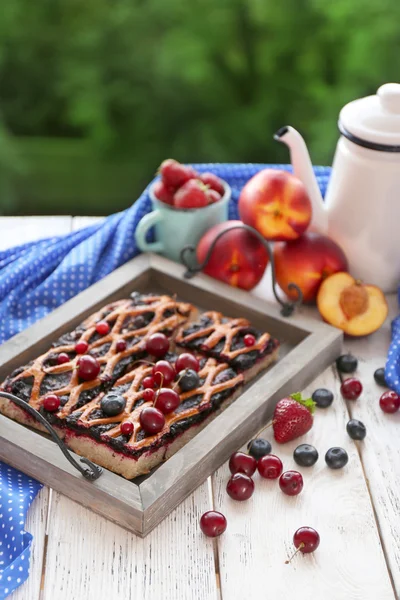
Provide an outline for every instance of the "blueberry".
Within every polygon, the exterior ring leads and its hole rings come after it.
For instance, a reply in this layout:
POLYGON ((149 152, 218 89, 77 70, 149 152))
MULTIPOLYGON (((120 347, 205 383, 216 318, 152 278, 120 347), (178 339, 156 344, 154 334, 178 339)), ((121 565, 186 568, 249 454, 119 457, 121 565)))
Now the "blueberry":
POLYGON ((325 408, 329 407, 332 403, 334 398, 333 393, 329 390, 324 388, 316 389, 312 395, 312 400, 316 403, 319 408, 325 408))
POLYGON ((327 466, 333 469, 338 469, 343 468, 347 464, 348 460, 348 454, 343 448, 339 447, 332 447, 326 452, 325 459, 327 466))
POLYGON ((269 441, 262 438, 257 438, 250 441, 247 446, 250 455, 254 457, 257 460, 266 455, 270 453, 272 449, 271 445, 269 441))
POLYGON ((314 446, 307 444, 301 444, 294 450, 293 457, 296 463, 301 466, 305 467, 309 467, 314 465, 317 461, 319 456, 318 452, 314 446))
POLYGON ((198 387, 200 382, 200 379, 197 372, 192 369, 187 369, 180 372, 178 378, 179 376, 179 386, 182 392, 186 392, 190 391, 198 387))
POLYGON ((340 355, 336 360, 336 365, 338 370, 342 373, 352 373, 356 371, 358 364, 358 362, 356 358, 350 354, 340 355))
POLYGON ((357 440, 363 440, 366 435, 366 428, 364 424, 360 421, 356 419, 352 419, 347 422, 346 428, 347 432, 352 439, 357 440))
POLYGON ((135 329, 140 329, 144 327, 145 327, 146 323, 145 319, 142 315, 138 315, 134 320, 133 324, 135 329))
POLYGON ((124 409, 126 405, 126 401, 124 397, 114 392, 110 392, 103 397, 101 401, 100 406, 105 415, 112 417, 117 415, 121 413, 124 409))
POLYGON ((378 368, 374 373, 374 378, 377 384, 383 387, 388 387, 385 378, 385 369, 383 368, 378 368))

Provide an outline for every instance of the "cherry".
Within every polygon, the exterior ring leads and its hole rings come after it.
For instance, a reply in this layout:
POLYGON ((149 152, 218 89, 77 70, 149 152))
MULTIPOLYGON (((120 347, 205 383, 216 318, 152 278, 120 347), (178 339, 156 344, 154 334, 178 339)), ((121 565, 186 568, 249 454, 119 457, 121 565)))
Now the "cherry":
POLYGON ((306 526, 298 529, 294 534, 293 538, 293 542, 297 550, 286 562, 287 565, 299 551, 305 554, 314 552, 318 548, 320 541, 320 537, 317 531, 310 527, 306 526))
POLYGON ((270 454, 262 456, 257 463, 257 468, 259 473, 263 478, 270 479, 277 479, 282 473, 283 469, 283 465, 281 461, 277 456, 270 454))
POLYGON ((127 346, 126 341, 123 339, 119 340, 118 340, 116 344, 116 351, 119 352, 123 352, 126 350, 127 346))
POLYGON ((126 421, 120 424, 120 430, 123 435, 132 435, 132 434, 134 430, 134 426, 132 422, 130 421, 126 421))
POLYGON ((302 476, 299 472, 295 471, 286 471, 280 476, 279 483, 280 489, 286 494, 290 496, 294 496, 299 494, 303 488, 303 480, 302 476))
POLYGON ((48 412, 55 412, 59 409, 60 405, 60 399, 57 395, 53 394, 48 394, 43 400, 43 408, 48 412))
POLYGON ((250 347, 255 345, 256 341, 256 339, 254 335, 250 334, 246 334, 243 339, 244 344, 246 347, 250 347))
POLYGON ((247 475, 243 473, 235 473, 228 481, 226 489, 229 496, 233 499, 239 501, 244 501, 250 498, 254 491, 254 481, 247 475))
POLYGON ((152 374, 154 381, 156 385, 166 385, 170 384, 174 380, 176 373, 174 368, 168 361, 164 360, 159 360, 161 361, 156 362, 152 369, 152 374))
POLYGON ((180 402, 180 398, 177 392, 170 388, 160 388, 157 393, 156 398, 154 405, 156 408, 164 414, 167 414, 173 411, 179 406, 180 402))
POLYGON ((78 354, 85 354, 87 351, 89 347, 88 341, 82 340, 78 342, 77 342, 75 346, 75 352, 78 354))
POLYGON ((92 356, 88 355, 84 355, 79 358, 78 365, 78 375, 82 380, 88 381, 96 379, 100 372, 100 365, 96 358, 92 356))
POLYGON ((96 331, 99 335, 106 335, 108 334, 110 330, 110 326, 108 322, 106 321, 99 321, 96 325, 95 327, 96 331))
POLYGON ((160 333, 155 333, 150 335, 146 342, 146 349, 148 353, 156 357, 162 358, 168 352, 169 348, 169 340, 164 334, 160 333))
POLYGON ((360 395, 362 393, 363 387, 361 383, 358 379, 354 378, 348 378, 343 381, 340 388, 342 396, 347 400, 356 400, 360 395))
POLYGON ((156 386, 153 376, 149 375, 150 376, 147 376, 143 379, 142 384, 144 388, 154 389, 156 386))
POLYGON ((139 419, 141 427, 146 433, 151 434, 157 434, 164 428, 165 424, 165 419, 164 415, 161 411, 154 407, 146 407, 141 411, 139 419))
POLYGON ((197 358, 193 354, 187 353, 182 353, 177 359, 175 365, 176 371, 179 372, 186 369, 190 369, 198 372, 200 369, 200 364, 197 358))
POLYGON ((397 412, 400 406, 400 396, 396 392, 392 391, 386 391, 381 395, 379 402, 380 407, 384 413, 393 413, 397 412))
POLYGON ((242 452, 236 452, 230 457, 229 464, 229 469, 232 474, 239 473, 244 473, 249 476, 253 475, 255 471, 257 466, 257 462, 255 458, 249 455, 242 452))
POLYGON ((57 355, 57 362, 59 365, 62 364, 66 363, 70 361, 70 359, 67 353, 63 352, 57 355))
POLYGON ((200 526, 201 530, 206 536, 211 537, 217 537, 225 532, 227 525, 227 521, 225 517, 222 513, 215 511, 206 511, 202 516, 200 520, 200 526))
POLYGON ((149 388, 145 388, 142 394, 143 399, 148 402, 153 402, 155 397, 155 393, 154 389, 149 388))

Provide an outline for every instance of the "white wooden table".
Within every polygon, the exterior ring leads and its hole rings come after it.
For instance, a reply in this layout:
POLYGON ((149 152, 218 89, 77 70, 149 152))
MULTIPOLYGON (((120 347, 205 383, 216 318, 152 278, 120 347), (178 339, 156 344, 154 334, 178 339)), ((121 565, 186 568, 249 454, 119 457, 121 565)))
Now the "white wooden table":
MULTIPOLYGON (((366 339, 346 341, 345 347, 359 358, 358 375, 364 384, 364 393, 357 402, 345 404, 339 393, 340 382, 334 368, 328 368, 306 391, 311 392, 318 387, 327 387, 335 393, 335 401, 329 409, 317 411, 314 427, 304 439, 317 447, 321 457, 312 469, 302 469, 305 489, 299 496, 290 498, 281 493, 276 482, 257 479, 255 493, 249 501, 237 504, 224 492, 229 470, 225 464, 189 497, 143 541, 137 537, 55 492, 44 488, 31 506, 26 527, 34 535, 31 574, 27 582, 13 594, 13 600, 163 600, 285 600, 291 598, 298 600, 392 600, 400 596, 400 414, 386 415, 379 409, 378 400, 382 390, 374 382, 373 371, 383 365, 390 338, 390 320, 380 331, 366 339), (316 554, 296 557, 290 566, 284 564, 292 548, 292 535, 297 528, 304 525, 313 526, 320 532, 321 544, 316 554), (212 507, 223 512, 229 521, 226 533, 214 542, 201 534, 198 523, 201 514, 212 507), (324 463, 325 450, 334 445, 342 446, 348 451, 350 459, 346 468, 337 472, 329 470, 324 463), (356 443, 347 436, 345 426, 350 416, 362 419, 368 432, 365 441, 356 443)), ((89 224, 96 218, 52 217, 0 218, 0 248, 54 234, 62 234, 89 224)), ((273 449, 282 459, 286 469, 297 468, 292 457, 293 449, 301 442, 297 441, 281 446, 273 442, 273 449)), ((395 296, 389 298, 391 318, 397 313, 395 296)), ((317 318, 316 309, 302 309, 317 318)), ((254 292, 265 295, 265 284, 254 292)), ((271 429, 264 435, 272 441, 271 429)))

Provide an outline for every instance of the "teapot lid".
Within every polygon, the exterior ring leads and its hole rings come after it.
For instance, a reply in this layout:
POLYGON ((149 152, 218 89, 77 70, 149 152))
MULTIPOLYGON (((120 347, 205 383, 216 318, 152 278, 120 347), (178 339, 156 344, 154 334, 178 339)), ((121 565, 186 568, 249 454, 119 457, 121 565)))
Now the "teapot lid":
POLYGON ((386 83, 379 88, 376 95, 368 96, 351 102, 344 106, 339 115, 339 129, 342 134, 356 144, 375 150, 391 152, 400 152, 400 84, 394 83, 386 83))

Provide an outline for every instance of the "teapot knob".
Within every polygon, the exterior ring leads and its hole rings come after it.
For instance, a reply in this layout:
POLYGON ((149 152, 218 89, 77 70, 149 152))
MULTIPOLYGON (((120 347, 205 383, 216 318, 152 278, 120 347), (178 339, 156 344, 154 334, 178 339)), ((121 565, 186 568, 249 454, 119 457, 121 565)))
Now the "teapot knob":
POLYGON ((383 85, 378 89, 377 94, 384 109, 389 112, 396 113, 400 113, 400 84, 394 83, 388 83, 383 85))

